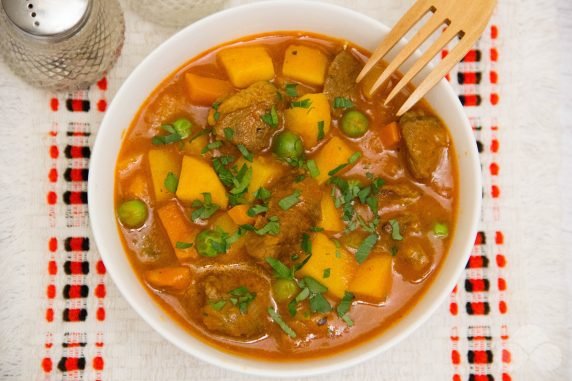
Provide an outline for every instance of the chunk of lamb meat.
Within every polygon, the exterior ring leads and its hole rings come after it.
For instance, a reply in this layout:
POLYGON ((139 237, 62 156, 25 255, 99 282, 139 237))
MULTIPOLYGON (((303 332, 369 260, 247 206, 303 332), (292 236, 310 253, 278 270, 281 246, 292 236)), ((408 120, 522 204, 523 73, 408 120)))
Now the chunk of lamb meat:
POLYGON ((266 215, 258 218, 255 224, 255 228, 260 229, 268 223, 268 217, 277 216, 281 230, 275 235, 267 234, 262 236, 250 231, 246 238, 246 246, 248 254, 257 259, 262 260, 268 257, 276 258, 282 255, 288 255, 299 248, 303 233, 307 232, 318 223, 321 217, 321 192, 319 186, 313 178, 307 178, 298 183, 293 182, 290 177, 275 184, 271 190, 272 194, 266 215), (300 192, 298 203, 286 210, 282 209, 279 204, 280 200, 297 192, 300 192))
POLYGON ((407 237, 399 247, 396 255, 395 270, 407 281, 413 283, 417 283, 423 280, 432 270, 434 263, 433 255, 429 245, 419 237, 407 237))
POLYGON ((274 105, 280 122, 282 111, 278 104, 276 87, 268 82, 263 81, 255 83, 249 87, 227 98, 219 105, 218 109, 219 117, 214 126, 214 131, 217 136, 222 139, 226 139, 225 129, 230 128, 233 132, 230 142, 236 145, 241 144, 245 146, 251 152, 257 153, 267 149, 270 145, 271 138, 276 128, 274 128, 262 120, 262 116, 270 112, 274 105))
POLYGON ((346 49, 338 53, 330 65, 327 74, 324 86, 324 92, 328 97, 332 104, 337 97, 351 98, 356 84, 356 79, 363 66, 363 64, 350 53, 346 49))
POLYGON ((379 206, 381 209, 390 208, 403 208, 417 201, 421 196, 421 191, 413 185, 409 183, 400 183, 385 185, 379 190, 379 206))
POLYGON ((206 276, 196 284, 202 299, 201 314, 203 323, 209 331, 235 338, 251 339, 264 335, 267 319, 267 314, 266 310, 270 303, 269 291, 270 287, 268 280, 252 271, 233 269, 219 270, 206 276))
POLYGON ((432 179, 434 172, 439 165, 442 155, 449 143, 447 133, 445 129, 437 118, 413 112, 408 112, 400 118, 399 123, 406 150, 406 156, 409 168, 411 173, 415 179, 425 182, 432 179))

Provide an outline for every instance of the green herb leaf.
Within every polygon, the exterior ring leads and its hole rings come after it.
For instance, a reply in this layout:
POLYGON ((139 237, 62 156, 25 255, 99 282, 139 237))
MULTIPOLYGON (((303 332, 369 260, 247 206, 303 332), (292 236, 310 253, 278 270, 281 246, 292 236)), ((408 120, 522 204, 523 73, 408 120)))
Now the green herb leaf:
POLYGON ((248 216, 253 217, 257 215, 265 212, 268 211, 268 207, 267 206, 259 205, 253 205, 252 207, 248 209, 247 214, 248 216))
POLYGON ((238 148, 240 152, 247 161, 252 162, 253 160, 253 154, 249 152, 247 148, 243 145, 242 144, 238 144, 237 147, 238 148))
POLYGON ((318 131, 317 140, 319 141, 323 140, 325 136, 324 129, 324 122, 323 120, 318 122, 318 131))
POLYGON ((322 278, 325 279, 329 278, 330 276, 331 269, 329 268, 327 268, 323 270, 323 273, 322 278))
POLYGON ((333 240, 333 241, 335 245, 336 249, 336 250, 335 254, 336 258, 341 258, 341 252, 340 250, 341 246, 340 242, 336 239, 333 240))
POLYGON ((307 254, 311 254, 312 252, 312 246, 311 244, 310 237, 307 233, 303 233, 301 243, 301 247, 303 251, 307 254))
POLYGON ((392 246, 391 249, 391 254, 392 256, 396 256, 398 252, 398 247, 396 246, 392 246))
POLYGON ((321 293, 327 292, 328 288, 313 278, 309 276, 307 276, 303 278, 305 285, 309 288, 311 292, 316 294, 321 293))
POLYGON ((228 293, 236 298, 230 298, 231 302, 235 305, 237 305, 239 309, 242 314, 246 314, 249 306, 251 302, 256 298, 256 294, 249 291, 247 287, 241 286, 237 288, 230 291, 228 293))
POLYGON ((234 187, 230 191, 231 194, 236 195, 246 192, 251 180, 253 171, 251 167, 244 164, 233 179, 233 183, 234 187))
POLYGON ((312 254, 310 254, 301 262, 300 263, 296 263, 293 267, 293 271, 291 272, 295 273, 295 272, 300 270, 310 259, 312 256, 312 254))
POLYGON ((308 160, 306 163, 306 165, 311 176, 314 178, 318 177, 320 174, 320 172, 314 160, 308 160))
POLYGON ((342 299, 338 305, 336 309, 338 316, 342 318, 345 315, 349 312, 354 296, 351 292, 346 291, 342 299))
POLYGON ((322 294, 315 294, 310 297, 310 310, 313 312, 325 313, 329 312, 333 309, 332 308, 330 304, 324 297, 322 294))
POLYGON ((271 194, 271 192, 267 189, 263 187, 260 187, 256 192, 254 197, 264 202, 268 200, 270 198, 271 194))
POLYGON ((296 300, 291 300, 287 305, 290 316, 293 317, 296 315, 297 309, 297 304, 296 300))
POLYGON ((185 139, 189 137, 191 132, 192 124, 188 119, 184 118, 181 118, 176 120, 173 124, 174 132, 175 132, 179 135, 181 139, 185 139))
POLYGON ((404 239, 400 233, 400 229, 399 222, 395 219, 391 219, 393 220, 389 220, 389 224, 391 225, 392 231, 391 235, 393 240, 400 241, 404 239))
POLYGON ((279 325, 279 326, 288 336, 292 338, 296 338, 296 333, 287 325, 279 314, 271 308, 269 307, 267 311, 269 315, 275 323, 279 325))
POLYGON ((371 252, 376 243, 377 243, 378 237, 376 234, 368 235, 360 245, 355 255, 356 260, 360 265, 365 261, 371 252))
POLYGON ((235 159, 231 156, 223 156, 219 157, 213 158, 213 167, 218 176, 221 181, 225 186, 229 187, 233 185, 234 175, 226 166, 235 159))
POLYGON ((177 249, 187 249, 192 247, 193 245, 193 243, 178 241, 177 241, 175 246, 176 246, 177 249))
POLYGON ((308 298, 310 294, 310 292, 309 288, 305 287, 295 298, 296 303, 297 302, 300 302, 308 298))
POLYGON ((194 200, 191 205, 191 206, 196 209, 192 212, 191 217, 193 220, 202 219, 207 219, 211 217, 220 207, 212 202, 212 198, 211 194, 207 192, 208 193, 202 193, 204 201, 194 200))
POLYGON ((291 279, 292 279, 292 273, 290 269, 283 263, 279 260, 271 257, 268 257, 264 260, 272 267, 275 272, 275 275, 280 278, 291 279))
POLYGON ((220 106, 220 102, 217 102, 213 103, 212 107, 214 110, 215 111, 213 115, 214 120, 217 121, 220 119, 220 114, 218 110, 219 106, 220 106))
POLYGON ((234 135, 234 130, 231 128, 227 127, 223 130, 226 141, 227 140, 230 141, 233 139, 234 135))
POLYGON ((446 238, 449 234, 449 232, 448 225, 443 223, 436 223, 434 226, 433 230, 435 235, 438 237, 442 238, 446 238))
POLYGON ((301 101, 295 101, 291 103, 291 107, 294 108, 302 108, 306 109, 310 108, 312 103, 311 99, 305 99, 301 101))
POLYGON ((217 301, 209 301, 210 306, 214 309, 214 310, 219 311, 225 306, 226 302, 225 300, 219 300, 217 301))
MULTIPOLYGON (((171 124, 166 124, 161 126, 162 129, 166 131, 169 135, 157 135, 152 138, 152 144, 157 145, 164 145, 173 143, 181 141, 183 138, 176 130, 171 124)), ((181 132, 185 133, 184 128, 181 132)), ((190 132, 190 126, 189 129, 190 132)))
POLYGON ((357 151, 358 152, 353 153, 348 160, 348 164, 353 164, 362 156, 361 152, 357 151))
POLYGON ((334 100, 334 108, 350 108, 354 106, 352 101, 348 98, 344 97, 336 97, 334 100))
POLYGON ((277 235, 280 231, 280 225, 278 219, 278 217, 272 215, 266 225, 259 229, 255 230, 255 233, 259 235, 267 235, 265 234, 273 235, 277 235))
POLYGON ((201 150, 201 154, 205 154, 209 151, 211 151, 220 148, 222 145, 222 141, 215 141, 208 144, 201 150))
POLYGON ((265 114, 261 116, 261 120, 265 122, 268 125, 273 128, 277 128, 278 126, 279 121, 277 112, 274 105, 273 105, 270 111, 265 114))
POLYGON ((164 181, 164 185, 167 190, 171 193, 175 193, 177 189, 178 185, 178 180, 177 176, 173 173, 169 171, 164 181))
POLYGON ((313 232, 323 232, 324 230, 324 228, 320 227, 312 227, 310 230, 313 232))
POLYGON ((329 176, 333 176, 335 175, 343 169, 349 165, 347 163, 343 163, 345 164, 342 164, 329 171, 328 174, 329 176))
POLYGON ((280 200, 279 200, 278 204, 282 210, 287 210, 291 208, 293 206, 300 202, 299 198, 301 194, 300 190, 296 189, 291 195, 285 197, 280 200))
POLYGON ((285 90, 286 94, 290 97, 297 97, 298 95, 297 89, 297 85, 293 83, 289 83, 285 85, 285 90))

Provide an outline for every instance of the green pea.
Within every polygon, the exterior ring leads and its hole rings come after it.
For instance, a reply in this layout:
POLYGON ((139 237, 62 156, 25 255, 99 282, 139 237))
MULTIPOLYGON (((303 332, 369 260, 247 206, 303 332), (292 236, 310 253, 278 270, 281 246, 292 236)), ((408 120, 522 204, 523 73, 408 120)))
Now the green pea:
POLYGON ((195 243, 195 247, 199 254, 206 257, 214 257, 218 255, 226 252, 226 242, 225 238, 221 232, 217 230, 204 230, 196 236, 195 243))
POLYGON ((274 281, 272 286, 273 294, 275 299, 277 303, 287 302, 294 298, 299 292, 299 288, 296 282, 292 279, 281 278, 274 281))
POLYGON ((283 131, 275 137, 273 148, 273 152, 281 158, 286 159, 297 159, 301 158, 304 152, 303 144, 301 138, 297 135, 289 131, 283 131))
POLYGON ((354 110, 350 110, 345 113, 342 118, 342 122, 341 127, 343 133, 347 136, 353 138, 357 138, 363 136, 367 131, 369 127, 369 121, 366 115, 360 111, 354 110))
POLYGON ((146 204, 142 201, 138 199, 133 199, 122 203, 117 210, 118 217, 122 225, 128 228, 138 228, 142 226, 147 219, 148 215, 148 209, 146 204))

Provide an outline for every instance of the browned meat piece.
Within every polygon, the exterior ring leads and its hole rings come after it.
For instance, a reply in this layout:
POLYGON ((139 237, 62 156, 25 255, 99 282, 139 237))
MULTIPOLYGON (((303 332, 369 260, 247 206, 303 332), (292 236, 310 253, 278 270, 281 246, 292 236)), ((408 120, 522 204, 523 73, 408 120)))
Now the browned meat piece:
POLYGON ((351 98, 354 89, 356 85, 356 79, 363 66, 351 53, 346 50, 342 50, 333 60, 328 70, 324 86, 324 92, 332 103, 336 97, 344 97, 351 98))
POLYGON ((412 174, 417 180, 424 181, 431 180, 433 173, 437 168, 441 160, 442 155, 445 149, 448 145, 448 139, 447 132, 437 118, 413 112, 408 112, 401 117, 399 121, 403 138, 405 145, 408 165, 412 174))
POLYGON ((214 127, 215 134, 222 139, 226 138, 224 131, 228 128, 232 129, 234 133, 230 140, 234 145, 242 144, 250 151, 257 153, 269 147, 272 135, 276 130, 260 118, 265 114, 269 113, 274 104, 279 121, 282 119, 281 114, 281 108, 277 106, 277 90, 271 83, 263 81, 255 83, 249 87, 229 97, 222 102, 218 108, 219 118, 214 127))
POLYGON ((298 183, 293 182, 291 178, 287 178, 275 184, 271 190, 272 194, 269 204, 269 208, 265 217, 259 217, 255 225, 258 230, 267 224, 269 217, 277 216, 280 226, 280 232, 276 235, 269 234, 261 236, 251 231, 246 237, 246 246, 248 254, 255 258, 262 260, 268 257, 278 257, 283 254, 290 254, 299 248, 302 234, 308 231, 318 223, 321 217, 321 192, 319 186, 313 178, 307 178, 298 183), (300 192, 299 198, 300 202, 286 210, 282 209, 279 204, 280 200, 293 194, 296 190, 300 192))
POLYGON ((203 304, 201 308, 202 321, 209 330, 220 334, 236 338, 251 339, 262 336, 265 331, 265 326, 268 320, 266 310, 270 304, 268 280, 251 271, 245 270, 231 269, 227 270, 219 270, 206 276, 197 282, 197 286, 200 290, 198 295, 202 295, 203 304))
POLYGON ((392 184, 383 186, 379 192, 379 207, 382 209, 389 207, 405 207, 417 201, 421 196, 421 191, 413 185, 408 183, 402 183, 400 184, 392 184))
POLYGON ((424 279, 429 273, 433 266, 433 256, 428 245, 421 238, 413 237, 407 237, 399 247, 396 257, 395 270, 402 275, 403 278, 409 282, 416 283, 424 279))

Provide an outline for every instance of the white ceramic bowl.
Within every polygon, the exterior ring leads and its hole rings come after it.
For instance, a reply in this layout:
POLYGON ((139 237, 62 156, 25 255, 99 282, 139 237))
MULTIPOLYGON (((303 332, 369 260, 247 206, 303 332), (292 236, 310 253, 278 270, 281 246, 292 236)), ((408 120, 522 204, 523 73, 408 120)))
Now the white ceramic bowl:
POLYGON ((449 128, 455 146, 459 168, 459 197, 457 221, 450 251, 435 278, 418 304, 402 319, 379 336, 352 349, 323 358, 301 361, 296 364, 259 361, 223 353, 195 338, 169 317, 157 303, 151 302, 151 297, 136 276, 123 249, 116 225, 114 210, 114 172, 123 132, 127 129, 140 106, 161 81, 184 63, 209 48, 240 37, 263 32, 293 30, 308 31, 348 40, 371 51, 389 30, 383 24, 362 14, 340 7, 318 2, 293 0, 256 3, 227 10, 210 16, 187 27, 166 41, 141 62, 121 87, 110 106, 99 130, 92 157, 89 179, 89 213, 96 244, 110 275, 123 295, 140 316, 165 338, 186 352, 207 362, 236 371, 258 375, 288 377, 313 375, 342 369, 359 363, 379 354, 402 340, 422 324, 443 301, 455 284, 468 259, 476 232, 481 199, 481 182, 478 155, 471 128, 460 103, 448 83, 442 81, 427 95, 427 100, 449 128))

